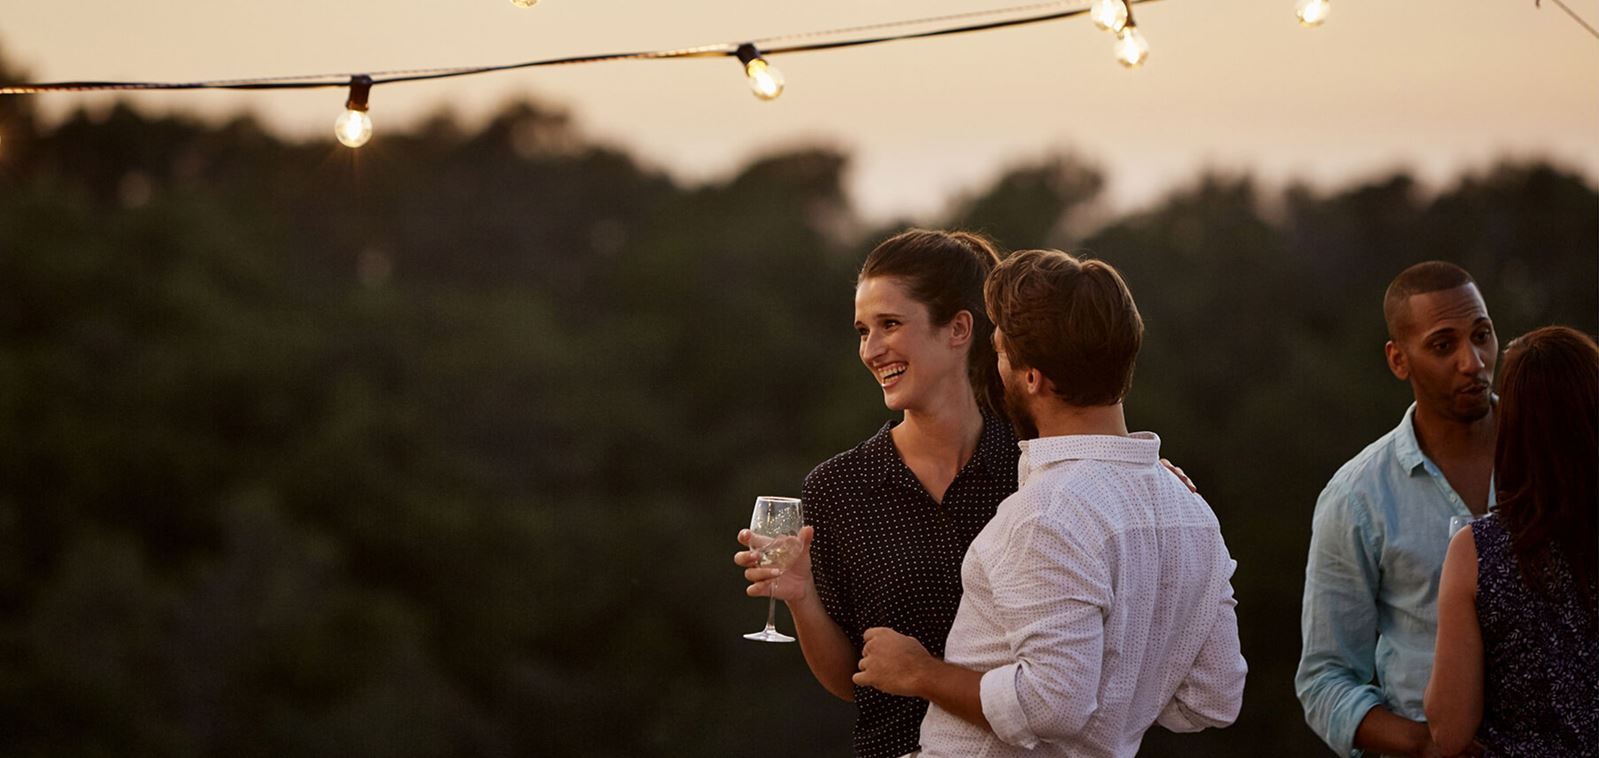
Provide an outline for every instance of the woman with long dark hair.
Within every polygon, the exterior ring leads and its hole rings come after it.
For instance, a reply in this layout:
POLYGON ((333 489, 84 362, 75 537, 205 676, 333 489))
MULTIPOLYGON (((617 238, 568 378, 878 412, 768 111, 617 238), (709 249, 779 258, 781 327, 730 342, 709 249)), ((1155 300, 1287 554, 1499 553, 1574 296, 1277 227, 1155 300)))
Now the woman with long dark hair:
MULTIPOLYGON (((858 356, 881 389, 885 406, 902 414, 867 440, 815 467, 801 487, 807 525, 800 538, 809 547, 785 570, 760 568, 754 551, 739 551, 734 561, 745 569, 749 595, 785 600, 793 616, 803 654, 816 679, 831 693, 858 706, 853 741, 855 753, 866 758, 892 758, 916 751, 927 701, 890 695, 852 684, 866 628, 890 626, 916 638, 935 654, 941 654, 961 597, 961 562, 967 547, 995 512, 1000 501, 1015 491, 1019 450, 1000 410, 1002 393, 982 294, 985 277, 1000 258, 993 243, 976 234, 912 229, 880 243, 868 256, 857 278, 854 325, 859 337, 858 356)), ((738 538, 749 546, 747 529, 738 538)))
POLYGON ((1502 363, 1495 460, 1498 509, 1451 539, 1439 587, 1438 628, 1433 673, 1425 694, 1425 710, 1435 743, 1448 754, 1464 751, 1475 741, 1487 756, 1599 756, 1599 557, 1596 553, 1599 505, 1599 348, 1589 336, 1565 327, 1545 327, 1512 341, 1502 363))

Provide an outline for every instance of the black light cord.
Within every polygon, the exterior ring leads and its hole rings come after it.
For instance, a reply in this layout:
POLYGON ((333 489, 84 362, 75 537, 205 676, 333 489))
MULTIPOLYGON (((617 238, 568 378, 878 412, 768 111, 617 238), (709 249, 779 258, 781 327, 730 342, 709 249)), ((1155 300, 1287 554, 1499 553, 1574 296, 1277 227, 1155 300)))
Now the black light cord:
MULTIPOLYGON (((366 76, 372 85, 450 78, 537 67, 572 65, 623 60, 648 60, 737 56, 741 45, 757 44, 765 55, 818 51, 972 32, 1044 22, 1088 13, 1085 0, 1061 0, 1006 8, 751 40, 745 43, 723 43, 690 48, 587 55, 529 61, 503 65, 330 74, 177 82, 75 81, 0 85, 0 95, 20 95, 62 92, 173 90, 274 90, 349 87, 353 79, 366 76), (1031 11, 1030 15, 922 31, 849 38, 841 40, 775 45, 769 43, 887 29, 910 27, 950 21, 1011 15, 1031 11), (1038 11, 1073 6, 1066 10, 1038 11)), ((1127 0, 1130 5, 1154 0, 1127 0)))

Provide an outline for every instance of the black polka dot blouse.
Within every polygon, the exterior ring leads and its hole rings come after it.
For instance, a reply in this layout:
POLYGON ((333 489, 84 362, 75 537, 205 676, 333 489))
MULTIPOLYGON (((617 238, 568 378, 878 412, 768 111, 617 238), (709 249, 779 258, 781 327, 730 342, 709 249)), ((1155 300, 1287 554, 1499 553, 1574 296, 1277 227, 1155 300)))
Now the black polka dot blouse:
MULTIPOLYGON (((847 635, 859 657, 864 630, 878 626, 889 627, 919 640, 934 656, 941 656, 962 595, 961 565, 969 545, 994 514, 999 503, 1016 490, 1018 447, 1007 422, 987 415, 976 451, 948 488, 942 503, 935 502, 903 461, 893 443, 890 421, 873 437, 817 466, 807 477, 801 490, 807 522, 815 527, 812 555, 815 584, 825 610, 847 635)), ((899 757, 919 748, 920 724, 929 704, 924 700, 890 695, 858 686, 853 689, 858 712, 853 735, 854 752, 863 758, 899 757)))

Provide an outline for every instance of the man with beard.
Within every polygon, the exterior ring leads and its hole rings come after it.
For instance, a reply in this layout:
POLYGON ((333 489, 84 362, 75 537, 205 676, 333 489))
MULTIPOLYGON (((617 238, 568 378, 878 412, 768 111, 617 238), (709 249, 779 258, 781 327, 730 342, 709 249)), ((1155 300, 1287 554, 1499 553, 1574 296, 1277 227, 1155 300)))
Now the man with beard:
POLYGON ((1130 293, 1112 266, 1054 251, 1016 252, 992 271, 984 288, 1008 410, 1021 439, 1020 490, 1004 500, 965 554, 962 570, 963 595, 941 660, 932 657, 915 639, 886 628, 867 629, 855 684, 932 701, 921 731, 921 756, 1134 756, 1148 727, 1156 723, 1178 732, 1225 726, 1237 718, 1247 668, 1240 652, 1231 577, 1234 566, 1209 505, 1160 466, 1158 436, 1127 431, 1122 402, 1129 389, 1144 327, 1130 293))
POLYGON ((1302 652, 1295 687, 1311 726, 1339 756, 1369 753, 1417 756, 1440 756, 1423 720, 1423 694, 1431 672, 1436 628, 1437 591, 1453 516, 1483 515, 1493 504, 1492 479, 1495 431, 1490 390, 1498 349, 1493 325, 1475 281, 1460 267, 1432 260, 1406 268, 1388 287, 1383 303, 1390 338, 1385 347, 1388 366, 1397 378, 1410 384, 1415 399, 1398 426, 1344 465, 1321 493, 1315 509, 1302 611, 1302 652))

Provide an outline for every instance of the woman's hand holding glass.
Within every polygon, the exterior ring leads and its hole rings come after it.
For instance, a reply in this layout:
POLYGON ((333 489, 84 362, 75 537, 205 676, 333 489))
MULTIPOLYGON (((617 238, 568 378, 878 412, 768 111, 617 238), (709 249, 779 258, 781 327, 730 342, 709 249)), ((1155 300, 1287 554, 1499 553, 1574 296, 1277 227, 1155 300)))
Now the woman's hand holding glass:
POLYGON ((738 542, 751 549, 735 553, 734 563, 745 569, 744 576, 750 583, 746 591, 750 597, 769 597, 786 601, 795 601, 803 599, 814 590, 809 549, 814 533, 814 527, 804 526, 797 537, 764 537, 746 529, 739 531, 738 542))
MULTIPOLYGON (((804 522, 802 504, 799 499, 773 496, 762 496, 757 498, 752 514, 747 538, 743 541, 755 557, 754 565, 746 570, 763 570, 768 573, 762 576, 768 601, 768 612, 765 626, 762 631, 744 635, 746 639, 768 642, 793 642, 796 638, 777 632, 774 625, 776 595, 779 586, 793 582, 782 582, 782 572, 808 553, 808 541, 801 538, 804 522)), ((810 570, 807 561, 806 574, 810 570)))

